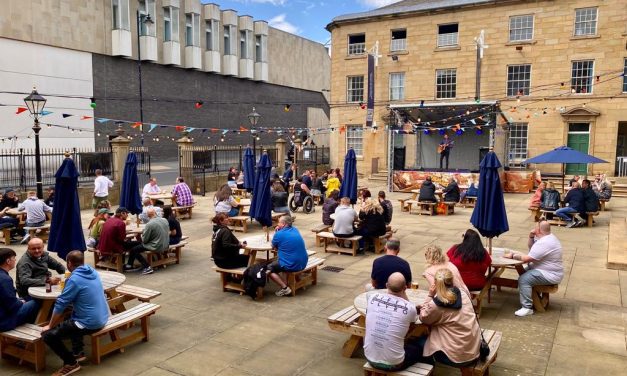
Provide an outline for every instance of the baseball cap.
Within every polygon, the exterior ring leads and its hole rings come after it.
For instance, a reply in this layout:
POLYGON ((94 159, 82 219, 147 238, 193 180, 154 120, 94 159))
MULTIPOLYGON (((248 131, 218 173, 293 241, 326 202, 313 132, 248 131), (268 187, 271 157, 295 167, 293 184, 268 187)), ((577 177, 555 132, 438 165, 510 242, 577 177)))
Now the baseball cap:
POLYGON ((118 207, 115 213, 118 214, 124 213, 128 213, 130 211, 124 207, 118 207))
POLYGON ((101 208, 100 210, 99 208, 98 214, 109 214, 112 213, 108 210, 110 209, 105 208, 101 208))

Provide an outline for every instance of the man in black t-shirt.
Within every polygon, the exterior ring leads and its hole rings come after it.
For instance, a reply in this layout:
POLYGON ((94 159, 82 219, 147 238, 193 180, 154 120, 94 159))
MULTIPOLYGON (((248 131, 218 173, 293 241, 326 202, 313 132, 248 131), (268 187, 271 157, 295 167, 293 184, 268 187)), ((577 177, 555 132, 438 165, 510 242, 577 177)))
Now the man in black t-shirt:
POLYGON ((396 272, 400 272, 405 278, 408 287, 411 286, 412 277, 410 265, 407 261, 397 256, 400 250, 400 241, 396 238, 389 238, 385 245, 385 255, 376 259, 373 263, 373 266, 371 274, 371 284, 374 289, 385 289, 387 281, 390 275, 396 272))

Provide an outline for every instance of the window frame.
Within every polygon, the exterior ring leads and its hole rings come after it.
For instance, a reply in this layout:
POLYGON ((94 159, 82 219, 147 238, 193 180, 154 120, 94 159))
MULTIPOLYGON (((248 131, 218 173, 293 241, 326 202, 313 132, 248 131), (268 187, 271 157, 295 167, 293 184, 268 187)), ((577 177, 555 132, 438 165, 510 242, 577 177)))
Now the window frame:
POLYGON ((239 45, 240 59, 254 60, 254 53, 252 43, 252 39, 253 31, 251 30, 244 29, 240 31, 239 45))
POLYGON ((627 93, 627 56, 625 59, 624 57, 624 61, 623 80, 623 87, 622 91, 623 93, 627 93))
POLYGON ((357 158, 363 158, 363 139, 364 129, 363 125, 355 124, 346 125, 346 137, 345 135, 346 143, 346 150, 348 151, 350 147, 354 149, 357 158))
MULTIPOLYGON (((507 65, 506 76, 506 97, 530 96, 531 81, 532 69, 532 64, 513 64, 507 65), (525 82, 525 79, 520 79, 510 80, 510 68, 514 68, 515 67, 529 67, 529 71, 528 73, 529 77, 525 87, 523 87, 523 94, 518 94, 521 89, 520 83, 515 89, 517 90, 514 92, 510 92, 510 82, 517 82, 515 83, 525 82)), ((518 71, 519 72, 512 72, 511 74, 516 74, 519 76, 526 73, 518 71)))
POLYGON ((405 98, 405 93, 404 89, 405 85, 405 72, 390 72, 389 75, 389 101, 403 101, 405 98), (399 86, 393 86, 394 83, 393 76, 397 76, 400 77, 400 81, 401 85, 399 86), (394 90, 397 90, 397 97, 394 96, 394 90))
POLYGON ((399 52, 406 51, 407 49, 407 31, 406 27, 401 29, 392 29, 390 32, 390 52, 399 52), (405 38, 402 38, 394 39, 393 34, 394 36, 394 32, 398 32, 400 31, 404 31, 405 33, 405 38), (395 43, 395 41, 399 42, 400 43, 395 43))
MULTIPOLYGON (((599 12, 598 7, 584 7, 582 8, 576 8, 575 11, 574 21, 573 28, 573 37, 585 37, 596 36, 598 32, 598 28, 599 12), (590 20, 580 21, 577 20, 579 11, 586 11, 591 9, 595 9, 594 20, 590 20), (594 33, 579 33, 578 35, 578 24, 587 24, 590 23, 594 23, 594 33)), ((586 27, 584 25, 583 29, 579 29, 580 30, 586 31, 586 27)))
MULTIPOLYGON (((440 69, 435 69, 435 96, 436 100, 449 99, 455 99, 457 92, 457 68, 444 68, 440 69), (450 83, 450 82, 441 83, 443 84, 438 83, 438 72, 454 72, 454 82, 450 83), (440 93, 439 87, 445 87, 445 85, 454 85, 451 91, 453 95, 451 96, 439 96, 439 91, 440 93)), ((442 92, 447 92, 444 88, 442 92)))
POLYGON ((112 20, 112 30, 125 30, 130 31, 130 15, 129 0, 111 0, 112 20))
POLYGON ((140 29, 138 32, 140 36, 149 36, 156 37, 156 19, 157 21, 156 12, 156 0, 138 0, 138 11, 140 15, 149 15, 154 22, 150 24, 140 22, 139 25, 140 29))
POLYGON ((255 34, 255 63, 267 63, 267 35, 261 34, 255 34))
POLYGON ((347 56, 360 56, 366 54, 366 32, 350 34, 347 37, 347 56), (364 42, 355 43, 351 43, 351 37, 355 37, 358 36, 363 36, 364 42))
POLYGON ((525 168, 524 160, 528 159, 529 145, 529 122, 513 122, 508 125, 507 150, 507 163, 509 167, 520 168, 525 168), (524 152, 522 147, 513 148, 514 143, 517 147, 524 143, 524 152), (523 140, 525 141, 513 143, 512 140, 523 140), (513 131, 515 135, 512 135, 513 131))
POLYGON ((509 17, 509 42, 524 42, 533 41, 535 34, 535 18, 533 14, 524 14, 522 15, 515 15, 509 17), (531 30, 531 34, 529 38, 525 39, 512 39, 512 31, 521 30, 526 30, 530 27, 521 27, 513 29, 512 26, 512 21, 518 18, 522 18, 525 17, 531 17, 531 24, 530 28, 531 30))
MULTIPOLYGON (((584 95, 587 94, 593 94, 594 88, 594 77, 595 59, 587 59, 585 60, 571 60, 571 91, 575 90, 574 94, 584 95), (591 63, 592 65, 590 69, 590 76, 574 76, 575 68, 576 63, 591 63), (588 90, 580 92, 577 87, 576 80, 582 80, 587 78, 590 82, 585 86, 591 88, 588 90)), ((583 68, 577 68, 578 71, 583 71, 583 68)))
POLYGON ((223 54, 230 56, 237 56, 238 51, 237 50, 237 42, 238 42, 236 34, 237 29, 236 25, 230 24, 224 24, 223 27, 223 36, 224 50, 223 54))
POLYGON ((200 15, 196 13, 185 13, 185 47, 200 47, 200 15), (191 39, 189 38, 191 34, 191 39))
POLYGON ((346 103, 363 103, 364 99, 365 79, 365 75, 354 75, 350 76, 347 76, 346 97, 346 103), (355 88, 351 83, 353 79, 361 79, 361 88, 355 88), (353 93, 358 91, 361 90, 361 94, 359 95, 353 93), (353 97, 360 98, 352 101, 353 97))
POLYGON ((439 48, 449 48, 458 47, 459 45, 459 22, 453 22, 449 23, 439 24, 437 26, 437 30, 436 47, 439 48), (454 40, 454 44, 440 44, 441 40, 440 36, 443 35, 455 35, 454 40), (455 33, 440 33, 440 27, 446 26, 450 26, 451 25, 457 25, 457 32, 455 33))

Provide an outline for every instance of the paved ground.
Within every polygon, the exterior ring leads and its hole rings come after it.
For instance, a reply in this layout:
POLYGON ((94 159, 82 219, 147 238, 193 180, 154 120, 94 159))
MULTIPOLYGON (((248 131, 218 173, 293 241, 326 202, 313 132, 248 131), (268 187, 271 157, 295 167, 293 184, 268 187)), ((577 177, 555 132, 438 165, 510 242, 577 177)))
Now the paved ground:
MULTIPOLYGON (((317 254, 328 259, 326 264, 346 268, 339 273, 319 271, 319 284, 291 298, 277 298, 271 292, 276 288, 271 284, 263 301, 256 302, 247 297, 221 291, 218 275, 212 271, 210 258, 211 232, 209 218, 213 211, 209 196, 198 198, 199 204, 194 212, 194 219, 182 221, 183 232, 192 240, 185 249, 183 262, 149 276, 129 274, 126 282, 162 291, 163 295, 154 301, 163 306, 151 320, 151 341, 128 347, 124 353, 108 355, 100 366, 86 365, 82 373, 92 375, 362 375, 363 357, 348 359, 341 357, 340 350, 347 336, 330 330, 325 322, 327 316, 350 305, 368 280, 374 254, 357 256, 317 254)), ((609 217, 627 215, 627 199, 612 199, 608 211, 598 216, 596 227, 576 229, 556 228, 555 232, 563 244, 566 275, 558 293, 553 295, 549 312, 518 319, 512 313, 519 307, 517 291, 509 289, 493 293, 492 303, 485 305, 480 322, 483 327, 503 331, 503 339, 497 361, 491 369, 493 375, 621 375, 627 367, 626 331, 627 319, 627 273, 605 269, 609 217)), ((395 201, 394 225, 402 242, 401 255, 410 261, 415 278, 424 289, 426 284, 420 276, 424 268, 423 247, 431 242, 447 248, 458 241, 468 227, 472 209, 457 209, 454 216, 423 217, 401 213, 395 201)), ((528 232, 533 225, 526 209, 529 195, 505 195, 511 229, 493 244, 518 249, 525 247, 528 232)), ((310 228, 320 222, 320 209, 313 214, 297 214, 296 226, 301 230, 309 248, 317 250, 310 228)), ((32 374, 30 369, 1 360, 0 375, 32 374)), ((48 353, 48 373, 60 366, 59 359, 48 353)), ((438 366, 436 375, 458 375, 460 371, 438 366)), ((259 225, 252 225, 252 234, 261 232, 259 225)), ((88 223, 89 212, 84 212, 84 224, 88 223)), ((20 255, 26 246, 15 246, 20 255)), ((407 194, 392 194, 393 200, 407 194)))

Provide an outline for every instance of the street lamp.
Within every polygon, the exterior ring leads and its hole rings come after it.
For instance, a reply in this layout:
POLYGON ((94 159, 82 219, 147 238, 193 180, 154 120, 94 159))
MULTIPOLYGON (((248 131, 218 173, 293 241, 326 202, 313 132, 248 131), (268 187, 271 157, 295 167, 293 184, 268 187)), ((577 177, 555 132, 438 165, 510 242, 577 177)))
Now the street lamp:
POLYGON ((37 195, 39 199, 43 199, 43 186, 42 181, 41 160, 39 138, 39 132, 41 128, 39 124, 39 117, 42 113, 47 100, 42 96, 38 94, 37 90, 34 88, 30 95, 23 99, 29 111, 34 118, 34 124, 32 129, 35 134, 35 153, 36 175, 36 179, 37 195))
POLYGON ((256 127, 261 116, 260 114, 256 112, 255 108, 253 106, 252 112, 247 115, 248 118, 251 125, 251 135, 253 138, 253 154, 256 160, 256 143, 257 137, 255 127, 256 127))
POLYGON ((140 120, 141 124, 140 126, 141 138, 141 146, 144 147, 144 130, 143 125, 144 121, 143 112, 143 99, 142 82, 141 45, 141 41, 140 37, 142 36, 141 29, 141 24, 150 25, 154 23, 150 15, 151 14, 144 14, 137 10, 137 42, 138 60, 137 58, 138 66, 139 95, 140 120))

